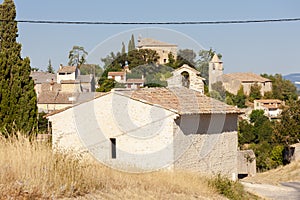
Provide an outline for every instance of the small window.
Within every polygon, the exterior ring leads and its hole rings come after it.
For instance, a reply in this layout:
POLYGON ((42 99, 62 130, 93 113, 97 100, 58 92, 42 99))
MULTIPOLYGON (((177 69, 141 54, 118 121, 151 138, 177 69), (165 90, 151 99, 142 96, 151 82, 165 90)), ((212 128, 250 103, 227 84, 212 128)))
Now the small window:
POLYGON ((168 62, 167 61, 167 59, 164 59, 164 63, 168 62))
POLYGON ((111 157, 112 159, 116 159, 116 138, 110 138, 111 144, 111 157))

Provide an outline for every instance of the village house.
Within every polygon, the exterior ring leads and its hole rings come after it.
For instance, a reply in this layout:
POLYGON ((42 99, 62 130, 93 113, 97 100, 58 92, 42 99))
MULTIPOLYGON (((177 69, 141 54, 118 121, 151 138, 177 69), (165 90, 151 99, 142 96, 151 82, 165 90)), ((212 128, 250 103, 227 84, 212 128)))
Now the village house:
POLYGON ((261 99, 259 100, 254 100, 254 110, 263 110, 265 115, 266 116, 270 118, 270 119, 274 119, 279 117, 283 109, 284 104, 285 105, 283 101, 276 99, 261 99))
POLYGON ((169 62, 169 53, 173 53, 172 54, 176 60, 177 56, 177 45, 164 42, 150 38, 143 38, 139 37, 138 39, 138 43, 137 48, 140 49, 148 49, 155 50, 159 56, 159 59, 157 64, 165 64, 169 62))
POLYGON ((55 150, 70 150, 80 153, 90 152, 93 156, 103 163, 114 168, 127 171, 150 171, 164 168, 172 170, 177 169, 187 170, 211 174, 223 174, 233 178, 237 177, 238 142, 237 137, 237 121, 240 110, 224 103, 208 97, 199 92, 182 87, 174 87, 170 88, 142 88, 138 90, 115 90, 67 109, 61 110, 47 116, 52 125, 52 145, 55 150))
POLYGON ((215 54, 212 59, 209 63, 209 91, 213 90, 212 89, 212 85, 217 82, 221 81, 225 90, 231 93, 236 95, 241 86, 243 86, 244 94, 249 96, 251 87, 252 86, 256 84, 260 87, 261 87, 261 93, 262 97, 265 93, 265 92, 269 92, 272 91, 272 81, 259 75, 252 73, 248 72, 248 73, 241 72, 237 73, 233 73, 223 74, 224 69, 223 64, 223 62, 219 59, 217 55, 215 54))
POLYGON ((37 104, 39 112, 46 112, 46 113, 65 108, 73 105, 74 101, 80 96, 80 93, 91 93, 95 92, 95 81, 93 75, 80 75, 80 71, 77 67, 73 66, 64 66, 60 65, 60 67, 57 73, 53 74, 45 72, 31 72, 31 77, 33 78, 35 85, 35 90, 37 94, 37 104))
POLYGON ((168 86, 169 88, 176 87, 185 87, 199 92, 202 94, 204 94, 204 78, 200 77, 200 72, 195 69, 191 67, 186 64, 184 64, 184 65, 177 69, 172 72, 172 74, 173 76, 167 79, 168 86))
POLYGON ((116 81, 117 82, 121 83, 125 83, 126 81, 126 71, 119 71, 115 72, 108 72, 108 77, 106 78, 111 79, 112 79, 116 81))

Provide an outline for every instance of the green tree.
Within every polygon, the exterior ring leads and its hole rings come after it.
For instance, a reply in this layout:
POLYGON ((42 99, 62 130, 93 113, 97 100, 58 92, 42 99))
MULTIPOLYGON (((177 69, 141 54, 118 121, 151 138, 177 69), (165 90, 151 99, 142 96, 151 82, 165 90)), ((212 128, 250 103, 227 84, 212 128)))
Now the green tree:
POLYGON ((101 77, 102 73, 103 73, 103 69, 98 65, 94 64, 82 64, 80 68, 80 74, 83 75, 87 75, 92 74, 96 76, 94 77, 101 77))
POLYGON ((280 121, 275 124, 275 131, 274 141, 277 143, 282 144, 287 146, 296 143, 300 141, 300 100, 296 101, 298 102, 292 102, 290 106, 285 108, 281 115, 280 121))
POLYGON ((226 91, 224 87, 223 88, 223 83, 220 81, 217 82, 213 84, 212 85, 212 90, 217 91, 219 94, 221 98, 220 100, 223 101, 225 101, 226 95, 226 91))
MULTIPOLYGON (((196 67, 200 72, 202 77, 206 79, 206 84, 208 84, 209 77, 209 71, 208 73, 209 67, 209 63, 213 57, 216 53, 211 47, 209 50, 200 50, 199 53, 199 58, 196 63, 196 67)), ((222 57, 222 55, 221 54, 217 54, 220 60, 222 57)))
POLYGON ((18 35, 17 22, 15 21, 16 15, 15 5, 13 0, 4 0, 0 7, 0 42, 1 40, 0 49, 0 130, 2 133, 13 134, 12 130, 19 130, 32 135, 37 126, 37 100, 34 88, 34 83, 30 76, 31 69, 29 58, 21 59, 21 44, 17 43, 16 39, 18 35))
POLYGON ((84 50, 84 47, 78 46, 73 46, 72 50, 69 53, 69 57, 68 55, 69 60, 68 65, 72 66, 76 66, 79 67, 86 62, 86 57, 88 54, 88 52, 84 50))
POLYGON ((244 108, 246 107, 245 102, 246 104, 246 95, 244 94, 244 90, 242 85, 241 85, 239 90, 238 90, 237 94, 234 99, 234 101, 235 105, 236 105, 240 108, 244 108))
POLYGON ((125 46, 124 42, 122 42, 122 45, 121 54, 125 54, 126 53, 125 46))
POLYGON ((262 98, 261 91, 261 86, 260 86, 256 83, 253 85, 251 85, 250 90, 249 97, 249 101, 252 102, 256 99, 260 99, 262 98))
POLYGON ((191 49, 181 49, 178 51, 177 60, 177 67, 179 67, 183 65, 183 64, 187 64, 192 67, 194 68, 195 67, 195 63, 196 53, 191 49))
POLYGON ((272 82, 272 93, 273 98, 282 100, 287 102, 288 104, 290 101, 297 100, 298 96, 297 95, 297 89, 293 83, 289 80, 284 79, 281 74, 277 74, 273 75, 262 74, 262 76, 271 80, 272 82))
POLYGON ((51 63, 51 59, 49 59, 48 63, 47 72, 50 73, 54 74, 55 73, 51 63))
POLYGON ((135 49, 135 43, 134 36, 132 33, 131 38, 129 41, 128 46, 128 53, 133 50, 135 49))

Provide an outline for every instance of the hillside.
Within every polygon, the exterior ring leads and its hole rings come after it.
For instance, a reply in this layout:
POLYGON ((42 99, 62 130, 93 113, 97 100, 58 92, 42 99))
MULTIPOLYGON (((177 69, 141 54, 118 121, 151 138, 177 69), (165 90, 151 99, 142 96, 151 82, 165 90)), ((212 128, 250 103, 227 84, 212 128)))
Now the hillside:
POLYGON ((285 166, 281 166, 277 168, 263 173, 259 173, 254 177, 248 177, 244 179, 242 181, 259 183, 274 184, 278 184, 281 182, 289 182, 296 181, 300 182, 300 159, 299 161, 291 163, 291 164, 285 166))
POLYGON ((289 74, 282 77, 284 78, 291 81, 293 83, 294 83, 298 90, 300 90, 300 73, 292 73, 294 74, 289 74))

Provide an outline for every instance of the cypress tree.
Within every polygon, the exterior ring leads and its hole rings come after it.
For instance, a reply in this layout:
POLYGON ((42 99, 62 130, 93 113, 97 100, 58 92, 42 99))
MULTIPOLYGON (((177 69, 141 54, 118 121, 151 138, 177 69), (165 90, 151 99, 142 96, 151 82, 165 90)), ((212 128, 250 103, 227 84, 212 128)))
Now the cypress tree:
POLYGON ((126 53, 125 46, 124 42, 122 42, 122 44, 121 55, 124 55, 126 53))
POLYGON ((37 125, 37 100, 34 88, 34 83, 30 76, 31 67, 29 58, 21 59, 21 44, 18 43, 16 39, 18 35, 17 22, 15 21, 16 13, 15 5, 13 0, 4 0, 0 7, 0 61, 0 131, 3 133, 13 134, 13 130, 25 132, 29 134, 35 132, 33 131, 37 125))

